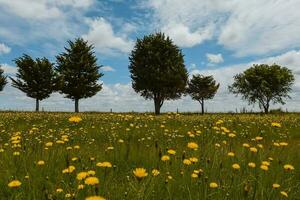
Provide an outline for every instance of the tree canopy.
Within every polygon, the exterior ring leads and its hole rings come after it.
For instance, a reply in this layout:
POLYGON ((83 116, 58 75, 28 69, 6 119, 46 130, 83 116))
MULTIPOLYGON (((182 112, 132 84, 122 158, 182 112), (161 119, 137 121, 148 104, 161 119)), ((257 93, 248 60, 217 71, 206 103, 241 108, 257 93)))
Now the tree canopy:
POLYGON ((219 87, 219 84, 216 84, 216 82, 213 77, 214 76, 205 76, 198 74, 194 75, 193 75, 191 80, 188 83, 187 93, 195 100, 199 102, 201 105, 202 110, 202 114, 204 114, 204 100, 211 99, 214 97, 219 87))
POLYGON ((15 59, 15 62, 17 67, 17 71, 16 78, 9 77, 12 81, 12 86, 20 90, 25 93, 29 97, 36 99, 36 111, 39 111, 39 101, 49 97, 51 93, 55 90, 56 84, 56 80, 54 68, 52 63, 46 58, 41 58, 43 59, 38 58, 34 60, 28 55, 24 54, 22 57, 15 59))
POLYGON ((291 70, 285 67, 282 67, 276 64, 271 65, 263 64, 259 65, 255 64, 250 68, 241 73, 234 76, 234 83, 229 87, 229 91, 237 95, 242 95, 242 99, 248 100, 249 104, 258 103, 260 108, 264 109, 265 114, 269 112, 270 103, 276 103, 285 104, 284 99, 291 97, 287 94, 291 91, 291 87, 294 82, 294 76, 291 70))
POLYGON ((3 69, 1 68, 1 64, 0 66, 0 91, 1 91, 5 88, 3 87, 7 84, 6 75, 5 77, 3 69))
POLYGON ((59 87, 59 92, 65 94, 65 98, 69 98, 75 101, 75 112, 79 112, 79 100, 83 98, 88 98, 93 96, 102 89, 102 84, 98 83, 99 78, 103 76, 103 74, 99 72, 101 66, 97 65, 97 59, 93 51, 94 47, 86 41, 81 38, 78 38, 73 41, 68 41, 69 47, 65 47, 65 52, 60 54, 56 57, 57 59, 57 65, 56 69, 58 73, 60 82, 59 87))
POLYGON ((187 82, 188 74, 184 64, 184 57, 181 51, 168 36, 167 38, 162 32, 145 36, 141 39, 137 39, 134 49, 133 49, 129 58, 130 61, 129 70, 131 74, 132 86, 134 90, 146 99, 154 99, 155 113, 160 114, 160 109, 165 100, 177 99, 180 98, 185 89, 187 82))

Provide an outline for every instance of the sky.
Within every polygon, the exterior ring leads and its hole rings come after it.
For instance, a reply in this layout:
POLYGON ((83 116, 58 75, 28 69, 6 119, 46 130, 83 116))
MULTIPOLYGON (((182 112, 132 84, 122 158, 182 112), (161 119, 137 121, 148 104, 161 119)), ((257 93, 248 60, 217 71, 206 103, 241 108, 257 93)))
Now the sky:
MULTIPOLYGON (((258 111, 257 105, 250 105, 240 97, 229 93, 227 88, 233 81, 233 76, 250 67, 255 63, 277 64, 287 67, 292 70, 295 76, 295 82, 290 94, 292 98, 287 100, 285 105, 276 104, 271 106, 272 109, 280 108, 290 111, 300 111, 300 0, 194 0, 48 0, 0 0, 0 63, 7 76, 15 76, 16 68, 13 60, 25 53, 35 58, 46 57, 55 64, 55 56, 63 52, 68 40, 73 40, 78 37, 82 37, 95 47, 94 51, 98 59, 98 65, 104 65, 101 69, 104 75, 100 80, 103 84, 103 88, 98 94, 91 98, 80 100, 80 111, 112 111, 123 112, 134 111, 141 112, 154 110, 152 101, 144 99, 133 91, 128 66, 128 58, 137 38, 141 38, 145 35, 157 32, 163 32, 171 38, 175 44, 181 48, 184 55, 185 64, 190 76, 194 74, 213 75, 220 86, 215 98, 206 102, 206 111, 211 112, 235 112, 244 109, 258 111)), ((9 82, 0 94, 0 110, 34 110, 35 101, 11 86, 9 82)), ((41 109, 47 111, 73 111, 74 103, 59 93, 55 93, 41 102, 41 109)), ((162 108, 162 112, 177 111, 194 112, 200 111, 201 106, 187 95, 178 100, 165 102, 162 108)))

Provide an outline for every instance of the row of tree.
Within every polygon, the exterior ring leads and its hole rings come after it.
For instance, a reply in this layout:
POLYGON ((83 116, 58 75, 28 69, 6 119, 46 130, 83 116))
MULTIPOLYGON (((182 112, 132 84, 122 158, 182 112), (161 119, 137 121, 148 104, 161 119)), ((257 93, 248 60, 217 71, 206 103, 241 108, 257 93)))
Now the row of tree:
MULTIPOLYGON (((146 99, 154 100, 155 114, 160 114, 160 110, 163 104, 167 100, 179 99, 183 95, 189 94, 192 98, 201 104, 202 114, 204 113, 204 101, 214 97, 220 85, 216 82, 212 76, 205 76, 198 74, 194 75, 188 81, 188 73, 184 63, 184 57, 181 50, 176 46, 170 38, 161 33, 158 33, 145 36, 141 39, 137 39, 135 46, 129 58, 129 69, 131 76, 133 89, 146 99)), ((75 112, 79 112, 79 100, 83 98, 88 98, 93 96, 102 89, 102 84, 99 83, 99 78, 104 75, 100 72, 101 66, 97 65, 97 59, 93 50, 93 46, 89 44, 80 37, 74 41, 69 41, 65 51, 56 57, 56 64, 51 63, 47 58, 42 58, 32 59, 28 54, 14 60, 17 68, 17 72, 16 77, 9 77, 12 82, 12 86, 17 88, 24 92, 27 96, 36 99, 36 111, 39 111, 39 102, 44 99, 49 97, 52 92, 59 92, 75 102, 75 112)), ((290 98, 288 94, 291 90, 294 79, 292 71, 287 68, 275 64, 271 65, 262 64, 260 65, 255 65, 243 72, 234 76, 234 83, 229 86, 229 91, 236 95, 240 95, 251 104, 257 103, 267 114, 271 103, 279 103, 284 104, 284 98, 290 98)), ((0 92, 8 81, 0 67, 0 92)))

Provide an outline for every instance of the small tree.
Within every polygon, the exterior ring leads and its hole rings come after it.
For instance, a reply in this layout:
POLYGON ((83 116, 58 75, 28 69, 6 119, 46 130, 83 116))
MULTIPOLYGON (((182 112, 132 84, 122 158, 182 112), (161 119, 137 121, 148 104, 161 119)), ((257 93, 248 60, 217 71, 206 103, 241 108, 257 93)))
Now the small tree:
POLYGON ((188 76, 184 63, 183 55, 180 49, 174 44, 170 38, 161 33, 157 33, 146 36, 142 39, 138 39, 132 52, 129 58, 130 62, 129 68, 132 80, 132 86, 134 90, 146 99, 154 99, 155 114, 160 114, 160 110, 165 100, 177 99, 180 98, 186 87, 188 76))
POLYGON ((282 67, 276 64, 271 65, 263 64, 258 65, 254 65, 242 73, 238 74, 234 77, 234 83, 229 87, 229 91, 237 95, 241 94, 243 99, 248 100, 249 104, 259 103, 259 107, 264 110, 265 113, 269 113, 270 102, 284 104, 284 98, 289 98, 291 97, 287 94, 291 91, 291 87, 294 81, 294 77, 291 70, 285 67, 282 67))
POLYGON ((5 88, 3 87, 7 84, 6 75, 5 77, 3 69, 1 68, 1 64, 0 66, 0 91, 1 91, 5 88))
POLYGON ((189 81, 188 85, 187 92, 192 98, 193 99, 198 101, 201 105, 202 114, 204 114, 204 100, 211 99, 214 97, 219 87, 219 84, 216 84, 216 82, 213 77, 214 76, 205 76, 198 74, 197 75, 193 75, 192 79, 189 81))
POLYGON ((53 64, 46 58, 38 59, 34 60, 28 55, 24 54, 23 56, 15 60, 16 65, 18 69, 16 76, 16 79, 9 77, 12 81, 12 86, 20 90, 25 93, 29 97, 36 99, 36 111, 39 111, 39 101, 40 101, 49 97, 51 93, 55 90, 56 80, 55 76, 55 72, 53 68, 53 64))
POLYGON ((81 38, 77 38, 74 42, 72 41, 68 41, 69 47, 65 47, 66 52, 61 54, 57 56, 57 65, 56 69, 58 73, 60 81, 59 87, 60 93, 65 94, 65 97, 71 99, 75 101, 75 112, 79 112, 79 100, 83 98, 87 98, 93 96, 102 89, 102 84, 97 83, 98 79, 104 74, 98 72, 101 66, 97 66, 97 59, 94 54, 92 45, 88 45, 87 41, 85 41, 81 38))

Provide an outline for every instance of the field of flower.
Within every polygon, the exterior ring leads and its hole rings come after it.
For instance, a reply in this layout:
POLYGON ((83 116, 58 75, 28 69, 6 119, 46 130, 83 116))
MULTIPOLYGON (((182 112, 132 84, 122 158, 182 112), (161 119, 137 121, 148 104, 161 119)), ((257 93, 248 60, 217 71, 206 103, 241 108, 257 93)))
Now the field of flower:
POLYGON ((211 199, 300 199, 300 114, 270 115, 231 115, 227 114, 199 115, 165 114, 157 117, 149 114, 81 114, 77 116, 61 113, 0 113, 0 199, 24 199, 28 200, 57 199, 85 199, 90 200, 107 199, 111 200, 130 199, 178 199, 182 200, 211 199))

